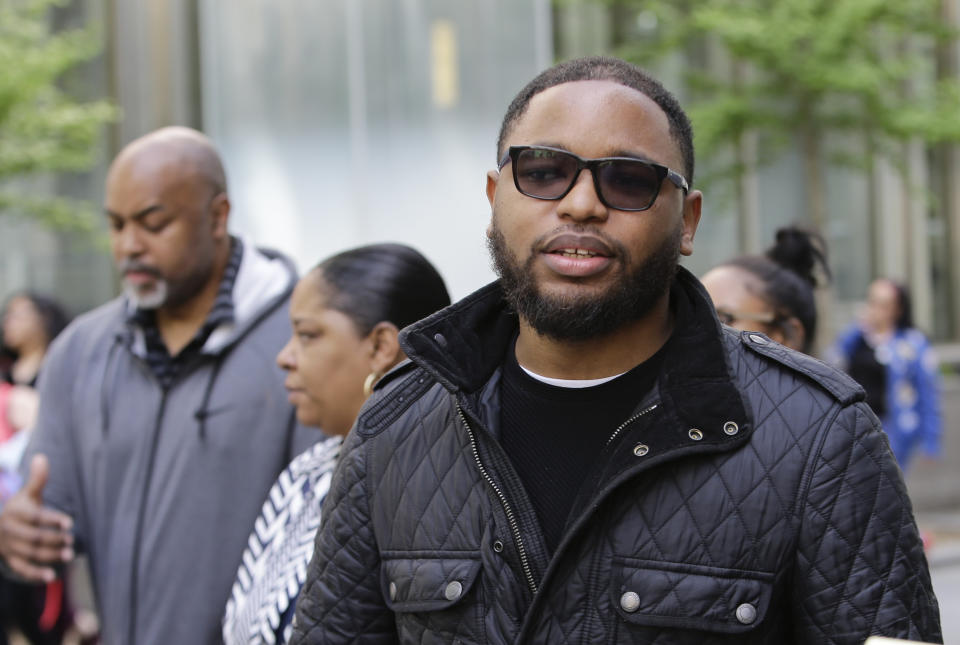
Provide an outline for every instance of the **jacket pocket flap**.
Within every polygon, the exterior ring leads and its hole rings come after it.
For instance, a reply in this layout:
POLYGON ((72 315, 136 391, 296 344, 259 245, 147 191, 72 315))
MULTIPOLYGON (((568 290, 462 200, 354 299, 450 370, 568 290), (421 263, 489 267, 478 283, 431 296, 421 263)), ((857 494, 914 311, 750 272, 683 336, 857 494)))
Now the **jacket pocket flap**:
POLYGON ((438 555, 411 557, 384 557, 381 572, 381 587, 389 609, 398 612, 415 612, 443 610, 454 605, 468 594, 480 569, 479 553, 474 558, 463 553, 453 557, 438 555))
POLYGON ((624 620, 635 625, 693 629, 724 633, 741 633, 751 630, 762 622, 768 609, 773 588, 773 573, 626 558, 614 558, 611 592, 614 606, 624 620))

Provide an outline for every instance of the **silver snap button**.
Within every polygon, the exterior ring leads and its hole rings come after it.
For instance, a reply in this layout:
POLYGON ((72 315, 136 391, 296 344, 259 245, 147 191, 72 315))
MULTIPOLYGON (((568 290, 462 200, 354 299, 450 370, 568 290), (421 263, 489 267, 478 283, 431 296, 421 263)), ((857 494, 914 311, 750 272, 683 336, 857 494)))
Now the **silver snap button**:
POLYGON ((633 449, 634 456, 640 457, 645 456, 649 451, 649 447, 646 445, 641 443, 636 445, 633 449))
POLYGON ((739 427, 737 423, 732 421, 727 421, 723 427, 723 431, 728 435, 732 436, 737 434, 739 430, 739 427))
POLYGON ((696 428, 694 428, 689 430, 688 434, 691 439, 695 441, 699 441, 703 439, 703 435, 702 431, 696 428))
POLYGON ((739 622, 746 625, 751 624, 757 619, 757 611, 753 604, 745 603, 737 607, 736 612, 736 617, 739 622))
POLYGON ((391 601, 396 600, 397 591, 397 587, 395 582, 390 582, 388 590, 389 592, 389 597, 391 601))
POLYGON ((501 553, 504 549, 504 545, 502 541, 500 540, 495 540, 493 544, 493 548, 496 553, 501 553))
POLYGON ((626 592, 621 596, 620 603, 621 607, 625 612, 632 613, 636 612, 639 608, 640 603, 640 599, 637 593, 630 591, 631 592, 626 592))
POLYGON ((767 344, 768 342, 765 337, 758 334, 750 334, 749 339, 753 342, 757 344, 767 344))
POLYGON ((445 598, 449 601, 452 601, 458 599, 462 593, 462 584, 458 581, 453 581, 448 584, 445 589, 444 594, 445 598))

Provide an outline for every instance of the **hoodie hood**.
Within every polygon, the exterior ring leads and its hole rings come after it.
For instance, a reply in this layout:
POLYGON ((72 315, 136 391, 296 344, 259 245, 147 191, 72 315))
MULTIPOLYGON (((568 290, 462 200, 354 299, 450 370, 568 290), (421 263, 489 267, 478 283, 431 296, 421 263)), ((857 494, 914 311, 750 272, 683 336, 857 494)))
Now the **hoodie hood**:
MULTIPOLYGON (((219 354, 241 338, 264 317, 287 301, 297 281, 297 271, 292 261, 285 255, 275 250, 259 248, 247 239, 236 238, 238 243, 243 245, 243 255, 233 289, 234 321, 220 325, 211 333, 201 352, 208 355, 219 354)), ((138 326, 128 326, 128 332, 132 333, 131 351, 141 357, 146 357, 146 346, 143 332, 138 326)), ((124 307, 128 312, 134 305, 124 297, 124 307)))
POLYGON ((292 261, 286 256, 275 250, 258 248, 246 240, 241 240, 245 251, 237 276, 233 291, 234 309, 234 323, 221 325, 213 331, 204 346, 203 353, 217 353, 239 338, 262 317, 287 300, 297 281, 297 273, 292 261))

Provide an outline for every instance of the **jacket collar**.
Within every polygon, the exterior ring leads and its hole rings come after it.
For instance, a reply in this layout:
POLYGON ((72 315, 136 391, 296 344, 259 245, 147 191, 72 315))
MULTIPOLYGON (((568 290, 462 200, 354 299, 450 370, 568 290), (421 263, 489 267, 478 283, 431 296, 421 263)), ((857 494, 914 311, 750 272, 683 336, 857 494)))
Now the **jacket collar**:
MULTIPOLYGON (((677 322, 658 381, 659 397, 663 412, 675 418, 688 429, 698 428, 711 436, 728 421, 736 421, 740 437, 752 426, 740 394, 734 384, 722 337, 724 333, 705 290, 694 275, 680 266, 671 289, 671 305, 674 309, 677 322)), ((518 318, 505 301, 499 282, 493 282, 460 301, 401 331, 400 343, 407 356, 428 371, 447 389, 470 395, 481 389, 497 372, 502 363, 507 348, 518 328, 518 318)))

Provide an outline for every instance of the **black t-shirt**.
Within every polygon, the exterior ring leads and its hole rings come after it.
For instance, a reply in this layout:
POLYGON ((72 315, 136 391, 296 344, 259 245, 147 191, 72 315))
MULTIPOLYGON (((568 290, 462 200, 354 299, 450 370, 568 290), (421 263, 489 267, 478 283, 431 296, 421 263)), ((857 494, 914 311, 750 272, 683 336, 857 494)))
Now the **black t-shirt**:
POLYGON ((501 444, 514 465, 531 501, 542 527, 548 549, 553 552, 559 543, 573 503, 581 487, 594 468, 609 439, 619 426, 629 419, 644 396, 653 386, 660 369, 666 344, 654 356, 621 376, 602 384, 584 388, 567 388, 544 383, 525 373, 516 360, 514 340, 506 354, 501 387, 501 444))
POLYGON ((875 349, 866 340, 862 333, 857 338, 848 362, 848 374, 863 387, 866 393, 866 401, 878 417, 883 417, 886 412, 886 367, 877 360, 875 349))

